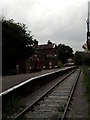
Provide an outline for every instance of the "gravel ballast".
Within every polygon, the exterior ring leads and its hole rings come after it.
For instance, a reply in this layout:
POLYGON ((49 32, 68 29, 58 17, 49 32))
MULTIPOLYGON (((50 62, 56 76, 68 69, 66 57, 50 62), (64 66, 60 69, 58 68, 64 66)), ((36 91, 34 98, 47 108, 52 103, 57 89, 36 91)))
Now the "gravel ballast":
POLYGON ((87 119, 88 117, 88 102, 86 93, 86 89, 83 81, 83 76, 82 71, 79 79, 74 93, 73 98, 71 102, 71 104, 69 108, 69 110, 66 116, 66 118, 71 119, 69 118, 73 119, 77 119, 75 118, 80 119, 87 119))

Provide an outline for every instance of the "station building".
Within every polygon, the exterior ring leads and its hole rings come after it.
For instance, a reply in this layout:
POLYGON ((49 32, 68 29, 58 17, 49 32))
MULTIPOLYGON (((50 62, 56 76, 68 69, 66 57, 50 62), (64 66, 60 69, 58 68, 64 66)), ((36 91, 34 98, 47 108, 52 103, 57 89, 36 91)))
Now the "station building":
POLYGON ((34 49, 34 54, 28 58, 25 62, 25 66, 23 67, 27 70, 24 71, 29 72, 30 72, 30 69, 38 69, 35 67, 39 67, 37 68, 42 70, 43 69, 52 69, 57 67, 57 51, 54 43, 49 43, 49 42, 46 44, 44 44, 38 45, 38 41, 35 40, 34 43, 34 47, 33 45, 34 49))

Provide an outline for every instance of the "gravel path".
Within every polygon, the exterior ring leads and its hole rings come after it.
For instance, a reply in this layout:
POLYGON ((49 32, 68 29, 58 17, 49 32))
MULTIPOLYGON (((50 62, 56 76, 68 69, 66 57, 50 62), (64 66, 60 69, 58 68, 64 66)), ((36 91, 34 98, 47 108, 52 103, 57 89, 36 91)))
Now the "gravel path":
POLYGON ((83 76, 81 72, 81 75, 78 81, 76 89, 74 94, 73 99, 71 103, 71 105, 69 109, 70 109, 66 116, 69 120, 71 118, 75 120, 76 118, 80 119, 84 119, 88 118, 88 102, 87 97, 85 93, 86 91, 83 81, 83 76))

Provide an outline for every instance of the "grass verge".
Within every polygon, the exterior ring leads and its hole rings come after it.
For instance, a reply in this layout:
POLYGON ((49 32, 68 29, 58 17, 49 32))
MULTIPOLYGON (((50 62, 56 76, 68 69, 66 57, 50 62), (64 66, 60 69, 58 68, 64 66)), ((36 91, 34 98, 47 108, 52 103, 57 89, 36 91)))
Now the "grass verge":
POLYGON ((90 120, 90 70, 89 72, 90 67, 86 66, 84 66, 83 69, 83 73, 84 83, 86 87, 86 93, 88 97, 88 116, 89 118, 88 119, 90 120))
POLYGON ((2 107, 3 112, 2 116, 2 120, 12 120, 12 116, 16 113, 22 111, 25 107, 25 106, 21 100, 21 98, 17 96, 18 97, 14 96, 9 100, 8 101, 6 100, 3 104, 3 109, 2 107))

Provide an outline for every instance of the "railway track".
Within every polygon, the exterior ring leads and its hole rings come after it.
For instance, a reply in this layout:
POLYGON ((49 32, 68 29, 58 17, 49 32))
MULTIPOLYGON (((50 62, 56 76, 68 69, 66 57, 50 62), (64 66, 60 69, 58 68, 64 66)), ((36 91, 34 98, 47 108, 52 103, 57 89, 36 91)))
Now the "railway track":
POLYGON ((81 70, 80 69, 79 67, 78 69, 74 70, 66 76, 52 87, 45 93, 39 98, 31 105, 27 108, 14 118, 14 120, 20 120, 21 117, 22 119, 23 120, 33 120, 42 119, 40 120, 47 119, 52 120, 59 119, 63 120, 64 119, 68 109, 69 105, 71 99, 77 82, 80 75, 81 70))

